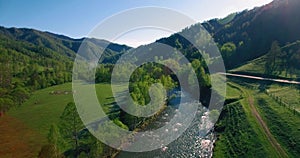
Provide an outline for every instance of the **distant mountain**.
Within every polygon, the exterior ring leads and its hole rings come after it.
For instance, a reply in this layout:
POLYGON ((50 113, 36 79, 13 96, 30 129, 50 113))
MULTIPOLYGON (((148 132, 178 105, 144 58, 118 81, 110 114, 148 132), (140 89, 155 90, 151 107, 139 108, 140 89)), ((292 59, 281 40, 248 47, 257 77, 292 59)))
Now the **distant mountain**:
MULTIPOLYGON (((213 37, 215 41, 220 47, 229 42, 234 44, 236 48, 232 53, 228 54, 222 52, 225 59, 226 67, 229 69, 237 67, 266 54, 270 50, 271 44, 275 41, 277 41, 281 47, 294 42, 300 39, 300 18, 296 18, 300 15, 300 0, 274 0, 272 3, 263 6, 255 8, 250 11, 246 10, 239 13, 234 13, 223 19, 213 19, 201 24, 213 37)), ((50 49, 55 52, 67 57, 74 58, 77 51, 82 42, 86 38, 78 39, 73 39, 68 37, 47 32, 43 32, 31 29, 26 29, 8 28, 0 27, 0 36, 4 36, 9 39, 26 42, 50 49)), ((130 49, 128 46, 111 43, 106 49, 105 56, 102 60, 106 63, 115 62, 120 55, 120 52, 130 49)), ((178 36, 178 34, 174 34, 169 37, 157 40, 157 42, 165 43, 176 47, 176 43, 180 42, 185 49, 193 50, 190 43, 178 36)), ((97 49, 101 48, 108 43, 108 41, 95 39, 89 39, 89 45, 93 45, 97 49)), ((196 24, 184 29, 185 33, 190 32, 191 36, 197 33, 197 29, 199 32, 200 24, 196 24)), ((93 52, 87 52, 86 58, 92 57, 93 52)), ((190 54, 186 53, 187 56, 191 56, 193 58, 199 58, 198 56, 194 57, 190 54)))
MULTIPOLYGON (((103 49, 104 46, 107 46, 104 52, 105 56, 103 59, 106 62, 114 62, 117 58, 118 54, 132 48, 125 45, 121 45, 108 42, 110 41, 95 39, 90 39, 84 38, 78 39, 74 39, 63 35, 59 35, 47 32, 44 32, 32 29, 20 28, 8 28, 0 27, 0 37, 3 39, 12 40, 16 42, 24 42, 36 46, 45 48, 50 50, 61 55, 68 57, 73 60, 74 59, 79 48, 83 41, 87 40, 93 44, 98 49, 103 49)), ((92 52, 86 52, 86 57, 91 56, 92 52)))

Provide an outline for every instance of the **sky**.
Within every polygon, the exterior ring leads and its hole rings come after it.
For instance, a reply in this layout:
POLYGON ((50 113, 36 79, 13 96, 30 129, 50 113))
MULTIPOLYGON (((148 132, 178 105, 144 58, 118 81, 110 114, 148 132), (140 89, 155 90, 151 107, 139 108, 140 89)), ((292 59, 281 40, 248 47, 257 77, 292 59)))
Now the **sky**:
MULTIPOLYGON (((221 18, 231 13, 242 11, 246 9, 251 9, 257 6, 261 6, 270 2, 273 0, 63 0, 33 0, 29 1, 15 0, 0 0, 0 25, 6 27, 31 28, 65 35, 74 38, 79 38, 88 36, 89 32, 105 19, 109 18, 111 16, 126 10, 139 7, 154 6, 168 8, 178 11, 188 16, 198 22, 203 22, 203 21, 215 18, 221 18)), ((113 42, 129 45, 135 47, 139 45, 152 42, 159 38, 169 36, 171 32, 160 30, 147 29, 149 30, 139 30, 130 32, 113 42)))

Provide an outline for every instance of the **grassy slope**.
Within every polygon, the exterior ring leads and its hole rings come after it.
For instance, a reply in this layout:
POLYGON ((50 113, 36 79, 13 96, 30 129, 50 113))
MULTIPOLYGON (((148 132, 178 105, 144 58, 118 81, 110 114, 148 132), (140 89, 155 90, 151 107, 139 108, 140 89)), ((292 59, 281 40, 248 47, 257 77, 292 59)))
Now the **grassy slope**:
MULTIPOLYGON (((53 91, 71 91, 71 83, 61 85, 55 86, 34 92, 30 99, 21 106, 17 108, 10 110, 5 119, 0 118, 0 128, 15 129, 20 129, 15 134, 9 133, 2 130, 1 140, 6 140, 12 138, 22 138, 22 135, 27 136, 22 143, 26 145, 22 145, 19 149, 17 144, 21 144, 19 140, 14 140, 10 142, 10 145, 13 149, 16 145, 15 153, 24 153, 31 156, 24 156, 26 157, 30 157, 37 154, 43 144, 48 143, 46 138, 51 124, 55 124, 59 122, 59 117, 63 111, 67 103, 73 101, 73 96, 71 93, 67 94, 56 94, 58 95, 49 94, 53 91), (29 146, 31 150, 28 150, 29 146)), ((100 102, 104 104, 113 102, 112 96, 111 89, 109 84, 96 84, 97 91, 97 95, 100 102)), ((6 150, 5 143, 0 143, 0 153, 7 151, 6 153, 10 151, 6 150)), ((21 156, 13 155, 12 157, 25 157, 21 156)), ((106 106, 105 111, 110 110, 106 106)), ((9 157, 11 156, 3 156, 5 157, 9 157)))
MULTIPOLYGON (((71 91, 71 83, 61 85, 52 87, 37 91, 32 95, 28 101, 24 103, 21 107, 9 111, 8 115, 9 115, 23 121, 25 124, 38 131, 41 135, 46 136, 48 132, 50 125, 59 121, 59 118, 64 109, 66 104, 73 101, 73 96, 71 93, 67 94, 63 94, 53 95, 49 92, 56 91, 71 91)), ((112 95, 110 85, 106 84, 96 84, 98 99, 105 104, 107 103, 111 103, 114 99, 109 99, 112 95)), ((109 110, 105 107, 105 111, 109 110)))
POLYGON ((267 95, 263 93, 257 93, 252 95, 255 95, 257 108, 261 114, 261 115, 266 122, 271 132, 277 140, 286 151, 288 151, 289 157, 298 157, 300 154, 300 127, 299 129, 300 121, 300 115, 296 115, 290 110, 285 107, 278 104, 275 100, 271 98, 267 95))
POLYGON ((53 91, 71 91, 71 84, 70 83, 48 88, 34 92, 30 99, 21 106, 17 108, 10 110, 8 114, 9 115, 23 121, 25 124, 38 132, 43 136, 47 136, 49 128, 52 123, 57 123, 62 112, 63 112, 65 105, 69 102, 71 102, 73 97, 72 94, 56 94, 58 95, 49 94, 53 91))
MULTIPOLYGON (((231 70, 229 72, 235 73, 236 72, 244 72, 254 74, 260 75, 264 75, 265 73, 265 67, 266 59, 266 55, 263 56, 248 62, 245 64, 241 66, 231 70)), ((276 72, 277 75, 275 76, 286 78, 290 78, 294 79, 298 77, 296 76, 298 75, 299 77, 300 72, 296 70, 295 70, 294 74, 286 73, 285 71, 280 72, 276 72)))
POLYGON ((266 153, 263 149, 262 145, 258 139, 257 140, 257 135, 251 127, 249 121, 247 121, 247 117, 240 102, 236 102, 227 105, 223 110, 224 114, 223 115, 224 118, 218 122, 216 130, 221 127, 221 128, 225 128, 224 131, 218 131, 218 139, 215 145, 216 145, 214 152, 214 157, 265 157, 266 153))
POLYGON ((265 68, 264 70, 265 64, 265 56, 258 58, 247 63, 237 68, 230 71, 231 72, 246 72, 260 74, 264 74, 265 72, 265 68))
MULTIPOLYGON (((266 85, 262 82, 256 83, 247 82, 243 80, 239 79, 234 79, 235 85, 254 99, 254 105, 263 119, 267 125, 271 133, 284 150, 285 150, 289 157, 297 157, 300 153, 300 137, 299 139, 300 132, 299 128, 300 122, 300 116, 293 113, 293 111, 279 104, 275 100, 275 99, 266 94, 261 91, 260 87, 263 87, 269 89, 270 93, 277 94, 281 95, 284 100, 289 94, 290 96, 289 102, 294 102, 299 99, 298 91, 293 87, 282 84, 281 85, 277 84, 266 85)), ((252 115, 251 110, 249 106, 249 102, 244 98, 241 102, 250 122, 256 133, 261 133, 263 132, 252 115)), ((277 153, 273 151, 272 146, 268 142, 267 138, 263 134, 259 134, 257 139, 263 140, 259 143, 265 143, 264 146, 268 152, 268 154, 277 153)), ((215 153, 218 154, 218 152, 215 153)))
MULTIPOLYGON (((246 98, 242 99, 242 100, 229 104, 225 106, 218 122, 215 128, 225 128, 217 132, 218 136, 218 140, 216 142, 214 150, 214 157, 277 157, 276 153, 267 139, 262 132, 262 129, 258 128, 259 126, 255 119, 252 116, 251 111, 246 98)), ((245 97, 242 91, 238 85, 230 83, 227 87, 227 98, 238 98, 242 93, 244 98, 245 97)))
MULTIPOLYGON (((251 61, 249 61, 245 64, 244 64, 239 67, 232 70, 229 71, 231 72, 246 72, 248 73, 261 75, 265 74, 265 69, 266 59, 268 58, 268 54, 266 54, 262 56, 251 61)), ((300 41, 296 41, 296 42, 291 43, 281 47, 281 51, 283 56, 287 57, 289 58, 282 60, 287 64, 282 65, 281 61, 280 61, 282 57, 277 57, 276 61, 276 65, 277 65, 283 68, 284 65, 287 65, 294 64, 295 60, 297 60, 296 54, 299 53, 300 45, 300 41)), ((287 73, 285 70, 280 70, 282 71, 277 70, 274 74, 279 77, 290 78, 294 79, 298 77, 299 79, 300 72, 298 68, 298 70, 294 69, 289 69, 287 73)))

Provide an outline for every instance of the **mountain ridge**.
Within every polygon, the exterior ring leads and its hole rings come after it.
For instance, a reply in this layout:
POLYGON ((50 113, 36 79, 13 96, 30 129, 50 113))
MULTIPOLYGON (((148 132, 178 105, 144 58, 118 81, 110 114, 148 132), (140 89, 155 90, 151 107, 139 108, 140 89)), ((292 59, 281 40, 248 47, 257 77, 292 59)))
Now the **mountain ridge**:
MULTIPOLYGON (((300 39, 300 31, 297 26, 300 26, 300 19, 295 18, 300 12, 298 9, 300 6, 300 2, 296 0, 274 0, 273 2, 250 10, 245 10, 237 13, 233 13, 222 19, 212 19, 201 23, 197 23, 182 30, 179 33, 183 31, 189 31, 191 35, 202 27, 204 27, 212 36, 221 51, 227 69, 234 69, 250 61, 260 57, 268 53, 273 42, 277 41, 281 47, 294 42, 300 39), (235 50, 224 52, 222 47, 229 43, 232 45, 235 50)), ((7 28, 0 26, 0 36, 6 38, 13 40, 25 42, 41 47, 45 47, 64 56, 74 59, 77 52, 82 42, 86 40, 92 44, 95 49, 101 48, 107 46, 104 56, 99 62, 108 63, 115 63, 122 54, 123 53, 132 48, 128 46, 112 43, 103 39, 87 38, 85 37, 77 39, 45 31, 41 31, 33 29, 21 28, 7 28)), ((185 55, 190 56, 190 58, 202 58, 198 56, 193 56, 190 52, 195 51, 192 45, 178 36, 178 32, 168 37, 157 39, 156 42, 165 43, 178 49, 176 42, 180 41, 186 51, 185 55)), ((88 52, 85 57, 89 59, 94 57, 92 52, 88 52)), ((152 45, 151 44, 143 45, 143 47, 152 45)))

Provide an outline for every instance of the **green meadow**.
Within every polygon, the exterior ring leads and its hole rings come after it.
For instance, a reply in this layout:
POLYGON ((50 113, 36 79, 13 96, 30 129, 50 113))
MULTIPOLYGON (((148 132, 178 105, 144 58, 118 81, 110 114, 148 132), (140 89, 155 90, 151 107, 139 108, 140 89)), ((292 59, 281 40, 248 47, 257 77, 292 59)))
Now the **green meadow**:
MULTIPOLYGON (((32 95, 22 106, 11 109, 7 115, 8 115, 22 121, 25 125, 29 127, 43 136, 43 140, 35 140, 37 141, 41 141, 45 143, 48 142, 46 138, 48 134, 51 124, 57 124, 62 113, 65 107, 69 102, 73 102, 72 85, 71 83, 66 83, 66 84, 55 86, 48 88, 36 91, 32 95)), ((111 89, 109 84, 96 84, 96 90, 97 96, 100 102, 104 104, 108 104, 113 102, 112 96, 111 89)), ((103 111, 108 111, 110 107, 105 107, 103 111)))

